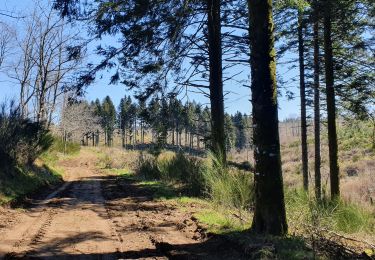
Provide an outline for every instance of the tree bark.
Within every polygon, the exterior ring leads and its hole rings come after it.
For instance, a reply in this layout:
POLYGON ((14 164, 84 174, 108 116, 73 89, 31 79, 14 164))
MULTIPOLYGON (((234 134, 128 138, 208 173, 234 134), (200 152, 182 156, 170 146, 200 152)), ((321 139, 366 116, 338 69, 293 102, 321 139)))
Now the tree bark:
POLYGON ((272 0, 248 0, 250 23, 251 69, 251 78, 253 124, 254 130, 253 134, 255 149, 254 153, 255 157, 255 209, 252 227, 252 230, 259 233, 278 235, 283 235, 287 233, 287 227, 283 188, 278 121, 277 91, 276 82, 276 55, 274 47, 274 37, 273 33, 274 29, 272 13, 272 0))
POLYGON ((320 54, 319 43, 319 16, 318 1, 314 0, 313 12, 314 12, 313 16, 314 21, 313 28, 313 34, 314 56, 314 116, 314 135, 315 157, 314 167, 315 169, 315 195, 317 200, 320 201, 321 199, 321 174, 320 170, 321 166, 320 143, 320 76, 320 69, 319 58, 320 54))
POLYGON ((333 53, 332 49, 331 16, 331 10, 332 6, 331 0, 326 0, 325 4, 324 13, 324 33, 325 71, 327 108, 328 130, 329 155, 330 177, 331 198, 333 199, 340 196, 339 179, 338 151, 336 124, 335 90, 334 86, 333 53))
POLYGON ((303 184, 304 190, 308 192, 308 186, 309 182, 308 177, 308 156, 307 137, 307 133, 306 110, 306 103, 305 80, 305 76, 304 51, 303 28, 303 11, 299 10, 298 15, 298 39, 299 61, 299 68, 300 76, 299 74, 300 82, 300 90, 301 112, 301 138, 302 160, 303 184))
POLYGON ((222 69, 222 53, 221 30, 220 12, 221 8, 221 0, 207 0, 207 12, 208 18, 207 22, 208 32, 208 43, 209 65, 209 71, 210 73, 209 80, 211 112, 212 136, 212 151, 225 165, 226 161, 225 138, 224 125, 224 107, 222 69))
POLYGON ((172 129, 172 138, 171 143, 174 147, 175 143, 175 132, 173 126, 172 129))

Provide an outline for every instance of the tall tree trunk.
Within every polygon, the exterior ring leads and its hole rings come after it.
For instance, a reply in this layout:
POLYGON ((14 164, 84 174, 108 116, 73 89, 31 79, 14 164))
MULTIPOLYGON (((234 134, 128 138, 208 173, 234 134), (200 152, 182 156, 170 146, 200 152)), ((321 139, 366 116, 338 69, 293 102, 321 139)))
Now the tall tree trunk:
POLYGON ((299 10, 298 13, 298 38, 299 60, 299 68, 300 76, 299 74, 300 82, 300 90, 301 112, 301 138, 302 160, 303 184, 305 191, 307 191, 309 182, 308 177, 308 156, 307 137, 307 133, 306 110, 306 103, 305 80, 305 76, 304 51, 303 28, 304 28, 303 23, 303 11, 299 10))
POLYGON ((124 127, 124 134, 125 140, 125 144, 124 148, 127 149, 127 144, 128 142, 126 128, 126 124, 124 127))
POLYGON ((209 80, 211 112, 212 134, 212 150, 225 165, 226 162, 225 138, 224 125, 224 104, 223 91, 222 68, 222 54, 221 31, 221 22, 220 20, 221 0, 207 0, 207 12, 208 18, 207 22, 208 32, 208 43, 209 65, 209 71, 210 73, 209 80))
POLYGON ((320 72, 319 55, 320 57, 319 42, 319 17, 318 0, 314 0, 314 12, 313 16, 314 21, 313 28, 314 62, 314 131, 315 161, 314 165, 315 171, 315 195, 317 200, 320 201, 321 199, 321 174, 320 169, 321 165, 320 144, 320 80, 319 78, 320 72))
POLYGON ((121 135, 122 143, 122 148, 126 147, 125 146, 125 138, 124 129, 122 129, 122 137, 121 135))
POLYGON ((332 4, 331 0, 326 0, 324 10, 324 37, 325 67, 326 89, 327 108, 328 130, 329 154, 330 175, 330 179, 331 197, 333 199, 340 196, 339 179, 338 151, 336 124, 335 90, 334 86, 333 53, 332 47, 331 18, 331 14, 332 4))
POLYGON ((185 130, 185 147, 187 147, 188 133, 186 127, 185 130))
POLYGON ((255 209, 252 228, 256 233, 264 233, 276 235, 283 235, 287 233, 287 227, 283 187, 278 122, 277 90, 276 81, 276 56, 274 45, 272 6, 272 0, 248 0, 250 23, 251 69, 252 110, 254 131, 253 135, 255 148, 255 209))
POLYGON ((137 139, 137 132, 136 125, 137 119, 135 116, 134 125, 134 134, 133 145, 133 149, 135 149, 135 146, 137 141, 136 137, 137 139))
POLYGON ((141 144, 145 143, 144 142, 143 127, 143 121, 142 119, 140 123, 141 131, 141 144))
POLYGON ((173 126, 172 128, 172 143, 171 141, 172 145, 175 145, 175 132, 173 126))

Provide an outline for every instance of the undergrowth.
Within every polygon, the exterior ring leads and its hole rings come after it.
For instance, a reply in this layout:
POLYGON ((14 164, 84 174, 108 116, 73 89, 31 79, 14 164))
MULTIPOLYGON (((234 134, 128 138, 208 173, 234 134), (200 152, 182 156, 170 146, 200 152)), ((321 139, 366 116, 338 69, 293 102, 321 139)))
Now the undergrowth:
POLYGON ((375 222, 374 213, 356 205, 339 200, 333 201, 324 199, 320 202, 318 202, 303 190, 287 190, 285 196, 287 213, 289 222, 295 225, 290 225, 292 229, 302 231, 312 227, 319 229, 325 229, 349 234, 358 233, 371 233, 375 232, 375 222))
POLYGON ((67 154, 66 156, 62 156, 61 151, 61 139, 53 138, 53 142, 49 148, 38 156, 32 163, 23 163, 19 162, 13 165, 9 165, 5 172, 0 166, 0 205, 10 203, 19 200, 43 187, 56 185, 62 181, 63 170, 57 166, 57 161, 62 157, 77 155, 80 147, 75 144, 68 145, 67 154))
POLYGON ((52 166, 50 167, 43 163, 41 165, 25 166, 17 166, 13 168, 11 177, 9 174, 5 174, 0 171, 0 205, 12 202, 18 200, 35 191, 42 187, 54 185, 62 181, 61 173, 57 169, 52 166))
MULTIPOLYGON (((208 232, 219 235, 234 236, 239 235, 249 237, 251 224, 253 203, 253 178, 252 173, 224 166, 214 156, 210 155, 206 159, 190 157, 181 153, 164 152, 156 156, 148 154, 141 154, 138 161, 138 166, 135 174, 142 185, 151 188, 157 198, 173 199, 183 210, 194 211, 194 215, 200 222, 205 224, 208 232)), ((362 207, 341 200, 333 201, 324 199, 318 203, 312 196, 302 190, 286 188, 285 193, 286 207, 290 233, 294 235, 279 239, 269 237, 265 239, 273 246, 263 247, 254 251, 259 253, 259 257, 275 257, 281 259, 301 259, 305 253, 308 260, 316 257, 306 245, 305 239, 313 229, 322 232, 337 232, 337 234, 347 234, 359 237, 363 234, 371 234, 375 232, 375 222, 373 213, 362 207)))
POLYGON ((69 155, 78 154, 81 148, 79 143, 69 142, 63 142, 61 138, 57 137, 55 137, 52 145, 48 152, 50 153, 53 152, 57 152, 67 154, 69 155))

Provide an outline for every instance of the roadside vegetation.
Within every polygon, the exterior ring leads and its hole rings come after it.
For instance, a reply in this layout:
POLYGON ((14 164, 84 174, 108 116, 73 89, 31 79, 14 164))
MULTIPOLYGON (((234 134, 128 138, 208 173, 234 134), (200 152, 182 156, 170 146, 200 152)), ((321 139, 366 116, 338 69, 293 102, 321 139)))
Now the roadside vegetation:
MULTIPOLYGON (((301 177, 298 185, 285 185, 285 197, 287 217, 289 225, 289 235, 283 239, 273 237, 249 236, 253 211, 254 192, 253 173, 233 167, 223 167, 214 155, 210 154, 205 158, 167 151, 163 151, 158 154, 133 151, 122 151, 122 156, 112 158, 111 163, 101 164, 108 171, 137 182, 136 183, 151 190, 155 199, 165 200, 192 214, 205 227, 207 234, 222 235, 244 248, 254 245, 255 241, 263 240, 260 246, 248 250, 253 250, 252 256, 275 257, 283 259, 299 259, 305 256, 310 260, 318 256, 322 258, 338 256, 339 248, 344 247, 348 249, 350 253, 360 254, 365 251, 369 255, 373 255, 375 225, 374 208, 344 199, 332 201, 325 197, 318 203, 312 194, 306 193, 302 188, 302 182, 301 177), (138 160, 136 165, 132 162, 138 153, 138 160)), ((104 153, 101 161, 105 162, 111 158, 104 153)), ((299 146, 288 146, 297 150, 299 146)), ((287 174, 295 174, 302 176, 296 172, 287 174)))
MULTIPOLYGON (((56 163, 62 155, 62 143, 48 131, 43 123, 33 122, 22 117, 13 102, 2 104, 0 109, 0 205, 12 203, 16 202, 35 192, 47 187, 52 187, 57 184, 62 182, 62 171, 57 167, 56 163)), ((76 144, 68 144, 66 154, 75 154, 79 151, 80 146, 76 144)))

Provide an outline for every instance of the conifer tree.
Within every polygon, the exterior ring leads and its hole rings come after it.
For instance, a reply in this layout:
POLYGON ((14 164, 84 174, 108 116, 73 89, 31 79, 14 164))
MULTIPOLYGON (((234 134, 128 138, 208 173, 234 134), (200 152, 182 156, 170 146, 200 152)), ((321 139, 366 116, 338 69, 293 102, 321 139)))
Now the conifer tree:
POLYGON ((113 143, 113 133, 115 128, 116 122, 116 111, 112 101, 110 97, 106 96, 103 101, 101 107, 102 126, 104 130, 105 134, 105 144, 110 147, 113 143))
POLYGON ((276 58, 274 46, 272 4, 272 0, 248 0, 250 23, 251 69, 251 83, 254 133, 253 138, 255 149, 255 209, 252 228, 256 233, 266 233, 276 235, 283 235, 287 233, 287 228, 282 175, 278 123, 277 91, 276 84, 276 58))

